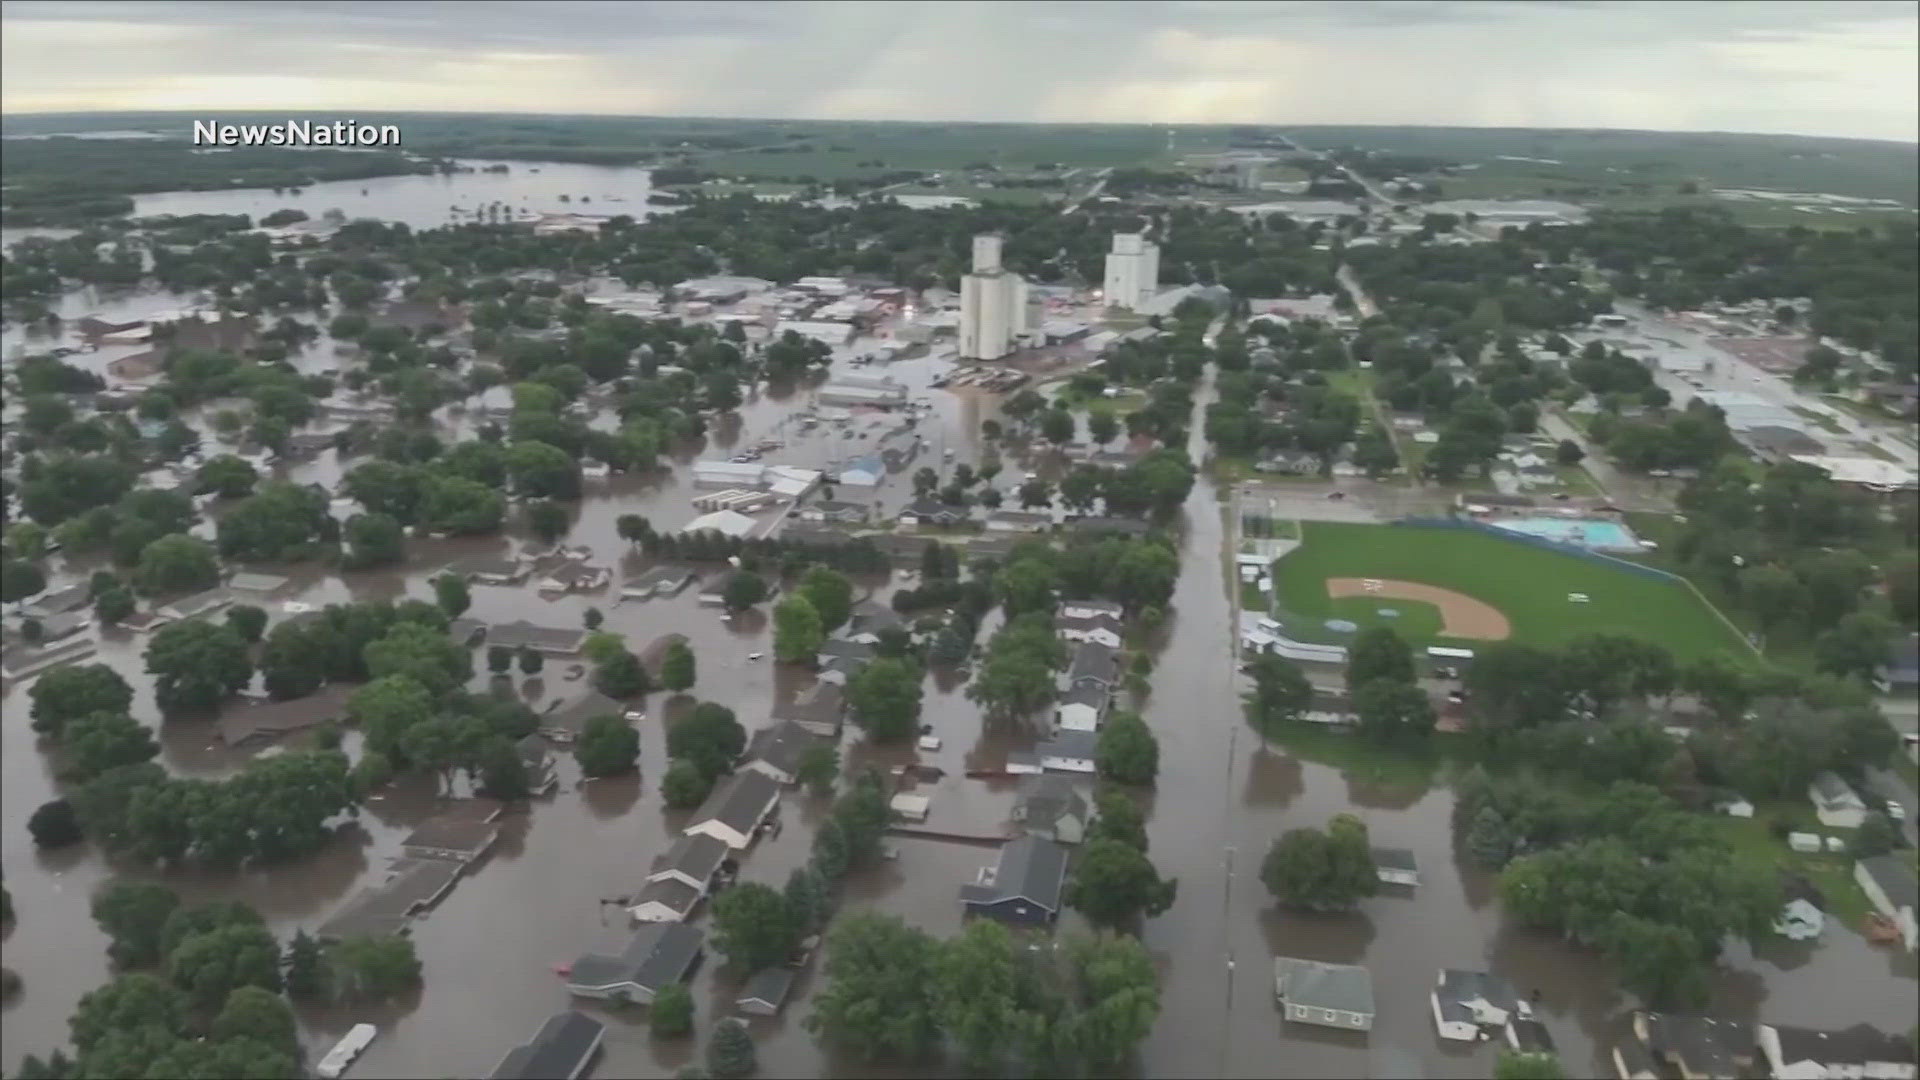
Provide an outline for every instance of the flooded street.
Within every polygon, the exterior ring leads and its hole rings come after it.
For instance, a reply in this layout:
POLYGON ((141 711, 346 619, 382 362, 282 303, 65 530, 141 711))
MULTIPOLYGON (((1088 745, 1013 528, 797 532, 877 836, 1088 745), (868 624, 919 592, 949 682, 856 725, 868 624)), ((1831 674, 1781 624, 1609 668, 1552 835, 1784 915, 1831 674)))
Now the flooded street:
MULTIPOLYGON (((1231 529, 1220 493, 1203 478, 1185 504, 1182 570, 1166 624, 1156 632, 1153 686, 1142 708, 1162 747, 1157 792, 1147 797, 1152 859, 1180 883, 1177 903, 1142 935, 1163 976, 1161 1019, 1140 1051, 1144 1076, 1487 1076, 1496 1048, 1438 1040, 1427 998, 1440 967, 1495 970, 1532 995, 1572 1075, 1599 1075, 1630 1002, 1598 959, 1505 923, 1489 875, 1458 862, 1450 833, 1451 792, 1377 786, 1263 746, 1241 718, 1227 559, 1231 529), (1278 911, 1258 873, 1269 844, 1289 827, 1320 826, 1342 811, 1366 820, 1375 845, 1412 849, 1420 862, 1420 887, 1376 896, 1345 916, 1278 911), (1272 995, 1275 955, 1364 964, 1372 971, 1379 1017, 1369 1037, 1282 1022, 1272 995)), ((565 541, 614 569, 612 588, 554 599, 523 588, 474 587, 468 618, 577 628, 592 607, 638 651, 667 633, 686 634, 699 662, 691 696, 649 695, 638 776, 582 782, 569 753, 557 752, 560 789, 506 815, 500 843, 410 928, 425 970, 421 993, 383 1009, 303 1011, 303 1040, 316 1058, 355 1022, 376 1022, 381 1032, 350 1076, 478 1076, 570 1003, 553 966, 628 938, 625 916, 600 901, 633 893, 689 815, 662 808, 666 723, 700 698, 728 705, 751 732, 813 676, 749 654, 773 652, 766 608, 725 623, 690 587, 671 599, 620 602, 617 585, 649 565, 615 530, 618 515, 640 512, 664 533, 696 517, 691 460, 726 456, 764 439, 783 441, 767 462, 824 469, 890 447, 907 456, 876 492, 840 495, 874 503, 882 521, 911 499, 913 470, 981 460, 981 422, 996 415, 997 397, 930 388, 952 364, 927 356, 861 372, 891 376, 932 407, 914 424, 873 411, 807 430, 787 418, 817 391, 761 388, 697 447, 680 447, 650 475, 588 482, 565 541)), ((0 731, 0 867, 19 916, 3 955, 25 984, 0 1015, 5 1067, 63 1045, 76 1000, 112 976, 86 898, 114 875, 162 879, 188 899, 237 898, 258 908, 281 937, 316 928, 399 855, 403 837, 436 809, 435 779, 420 777, 381 793, 318 856, 292 867, 234 873, 145 871, 107 859, 89 844, 43 855, 30 844, 23 822, 56 792, 51 760, 27 725, 29 680, 6 689, 0 731)), ((512 171, 318 184, 294 198, 265 191, 142 195, 137 214, 341 210, 425 227, 446 223, 448 207, 504 199, 517 209, 642 214, 647 186, 644 170, 512 163, 512 171)), ((1762 956, 1730 952, 1715 982, 1715 1009, 1729 1018, 1839 1028, 1862 1022, 1904 1033, 1920 1008, 1913 956, 1874 948, 1835 919, 1814 949, 1782 942, 1762 956)), ((921 762, 946 772, 919 791, 932 797, 931 829, 980 834, 1000 832, 1015 801, 1012 783, 965 779, 966 770, 999 768, 1032 734, 987 729, 960 684, 931 676, 923 712, 942 749, 870 748, 850 725, 842 748, 847 769, 921 762)), ((960 886, 995 857, 991 847, 896 837, 899 859, 848 878, 840 908, 893 912, 941 937, 961 928, 960 886)), ((261 606, 283 619, 284 605, 432 596, 429 579, 452 560, 536 546, 520 534, 467 541, 412 541, 404 569, 340 574, 313 567, 270 568, 295 580, 261 606)), ((210 721, 160 723, 140 657, 147 637, 116 630, 103 634, 98 655, 135 684, 135 716, 162 731, 164 765, 184 775, 223 776, 253 754, 220 746, 210 721)), ((763 1077, 898 1075, 824 1052, 802 1025, 821 980, 816 960, 779 1017, 752 1020, 763 1077)), ((694 1040, 653 1041, 643 1011, 586 1006, 609 1023, 597 1077, 666 1077, 695 1056, 694 1040)), ((744 853, 741 879, 779 885, 805 860, 828 802, 793 789, 783 795, 783 830, 744 853)), ((699 1031, 730 1012, 742 979, 711 954, 693 981, 699 1031)), ((583 695, 587 683, 556 661, 537 676, 511 675, 512 690, 538 709, 583 695)), ((336 451, 279 472, 284 478, 333 487, 342 472, 336 451)), ((186 301, 149 293, 112 299, 120 314, 154 312, 186 301)), ((1190 454, 1204 461, 1201 416, 1214 391, 1211 368, 1196 397, 1190 454)), ((332 363, 325 336, 294 360, 305 371, 332 363)), ((8 329, 3 345, 40 349, 59 339, 8 329)), ((63 315, 102 310, 102 297, 76 294, 58 308, 63 315)), ((84 578, 97 563, 56 563, 55 586, 84 578)), ((884 603, 895 583, 877 575, 856 584, 884 603)), ((1011 453, 997 486, 1010 491, 1023 464, 1011 453)), ((472 689, 489 687, 480 649, 472 689)), ((858 344, 835 351, 843 375, 858 344)), ((1061 930, 1085 927, 1069 912, 1061 930)))

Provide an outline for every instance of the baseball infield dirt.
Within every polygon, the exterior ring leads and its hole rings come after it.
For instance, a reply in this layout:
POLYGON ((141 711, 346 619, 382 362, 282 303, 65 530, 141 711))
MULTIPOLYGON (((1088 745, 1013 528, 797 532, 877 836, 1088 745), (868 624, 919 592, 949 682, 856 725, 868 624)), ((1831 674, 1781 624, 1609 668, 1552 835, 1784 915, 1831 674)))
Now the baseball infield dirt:
POLYGON ((1510 625, 1506 616, 1491 605, 1455 591, 1424 584, 1394 580, 1351 578, 1328 578, 1325 585, 1331 598, 1362 596, 1420 601, 1433 605, 1441 612, 1444 635, 1454 638, 1488 640, 1504 640, 1510 635, 1510 625), (1374 588, 1367 588, 1369 580, 1375 584, 1374 588))

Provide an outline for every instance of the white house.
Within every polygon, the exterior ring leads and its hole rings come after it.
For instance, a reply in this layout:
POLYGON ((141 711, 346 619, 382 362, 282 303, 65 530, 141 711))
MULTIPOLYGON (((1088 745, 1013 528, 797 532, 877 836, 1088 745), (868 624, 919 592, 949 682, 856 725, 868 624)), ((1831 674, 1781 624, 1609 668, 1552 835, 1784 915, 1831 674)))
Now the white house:
POLYGON ((1867 809, 1863 800, 1847 783, 1830 771, 1822 771, 1814 777, 1809 789, 1810 796, 1816 808, 1817 816, 1823 825, 1836 828, 1857 828, 1863 823, 1867 809))
POLYGON ((1123 625, 1117 617, 1105 615, 1083 616, 1070 616, 1063 613, 1055 617, 1056 634, 1064 640, 1077 643, 1092 641, 1114 649, 1119 648, 1122 642, 1123 625))
POLYGON ((1768 1074, 1778 1080, 1912 1080, 1917 1074, 1911 1046, 1904 1037, 1890 1035, 1863 1023, 1838 1032, 1764 1024, 1757 1026, 1756 1042, 1768 1068, 1768 1074))
POLYGON ((679 922, 684 920, 701 898, 706 895, 716 872, 732 850, 725 842, 706 835, 680 837, 669 850, 654 860, 641 890, 627 901, 628 914, 635 920, 642 922, 679 922))
POLYGON ((1415 887, 1419 886, 1419 874, 1416 857, 1411 850, 1394 848, 1376 848, 1370 849, 1378 880, 1383 883, 1415 887))
POLYGON ((1520 1009, 1520 1002, 1511 985, 1503 978, 1489 973, 1454 969, 1441 969, 1430 1000, 1438 1034, 1443 1038, 1471 1042, 1491 1035, 1506 1026, 1509 1020, 1520 1009))
POLYGON ((758 826, 770 817, 779 803, 780 783, 759 771, 743 769, 721 781, 684 830, 687 836, 706 835, 722 841, 736 851, 750 846, 758 826))
POLYGON ((610 581, 611 573, 609 568, 581 562, 567 562, 552 570, 540 581, 538 588, 540 592, 561 593, 580 591, 589 591, 604 587, 610 581))
POLYGON ((1082 730, 1061 730, 1051 739, 1041 743, 1036 749, 1041 768, 1047 770, 1086 773, 1093 773, 1095 769, 1097 738, 1095 732, 1082 730))
POLYGON ((1895 855, 1882 855, 1856 862, 1855 877, 1876 909, 1898 927, 1907 951, 1914 951, 1920 943, 1920 924, 1916 924, 1916 906, 1920 904, 1920 887, 1913 867, 1895 855))
POLYGON ((1773 924, 1774 931, 1794 941, 1810 940, 1819 937, 1824 928, 1824 913, 1809 900, 1803 897, 1796 897, 1787 901, 1773 924))
POLYGON ((1110 690, 1090 680, 1075 685, 1060 698, 1055 711, 1055 721, 1063 731, 1093 732, 1097 730, 1107 711, 1111 698, 1110 690))
POLYGON ((1288 1020, 1352 1030, 1370 1031, 1375 1013, 1370 971, 1355 965, 1333 964, 1288 957, 1275 957, 1275 993, 1288 1020))

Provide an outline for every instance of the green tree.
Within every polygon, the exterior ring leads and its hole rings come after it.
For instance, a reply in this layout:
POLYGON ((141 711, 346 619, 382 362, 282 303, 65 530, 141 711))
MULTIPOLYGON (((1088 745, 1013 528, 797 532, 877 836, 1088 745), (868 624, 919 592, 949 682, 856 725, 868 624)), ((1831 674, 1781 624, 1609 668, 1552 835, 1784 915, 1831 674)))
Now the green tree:
POLYGON ((67 723, 80 717, 101 713, 126 713, 131 709, 133 692, 127 681, 108 665, 97 663, 56 668, 38 677, 29 690, 31 724, 32 730, 59 739, 67 723))
POLYGON ((673 758, 662 779, 661 786, 663 799, 668 807, 676 809, 691 809, 699 806, 711 792, 714 780, 698 766, 685 758, 673 758))
POLYGON ((482 741, 476 755, 478 792, 490 798, 507 801, 525 798, 531 793, 532 779, 528 765, 510 739, 503 735, 493 735, 482 741))
POLYGON ((883 657, 873 660, 848 682, 846 698, 853 718, 875 741, 897 741, 911 737, 916 732, 921 712, 924 677, 919 665, 911 659, 883 657))
POLYGON ((166 960, 169 979, 183 990, 198 1007, 205 1009, 216 1009, 237 988, 251 986, 277 992, 282 984, 279 947, 272 934, 259 925, 231 925, 189 936, 170 951, 166 960))
POLYGON ((366 645, 363 654, 367 672, 374 680, 395 675, 409 677, 435 695, 441 695, 464 684, 472 676, 472 656, 468 649, 448 636, 443 630, 412 622, 397 622, 382 636, 366 645))
POLYGON ((83 995, 69 1019, 70 1037, 82 1056, 114 1032, 158 1029, 169 1037, 183 1027, 189 1003, 182 993, 151 973, 122 974, 110 982, 83 995))
POLYGON ((783 893, 760 883, 748 882, 735 885, 718 894, 713 903, 714 946, 732 964, 744 971, 754 971, 786 961, 799 943, 803 929, 783 893))
POLYGON ((1403 639, 1389 627, 1371 627, 1357 634, 1348 650, 1347 683, 1350 692, 1357 692, 1357 688, 1377 679, 1384 679, 1404 683, 1414 683, 1416 678, 1411 649, 1403 639))
POLYGON ((574 748, 574 754, 584 777, 595 778, 629 773, 636 768, 640 750, 639 733, 622 717, 615 715, 603 715, 589 718, 574 748))
POLYGON ((461 575, 449 573, 436 577, 433 582, 436 601, 443 611, 451 618, 457 618, 466 612, 471 604, 471 593, 468 583, 461 575))
POLYGON ((799 782, 806 784, 817 794, 830 793, 840 773, 840 758, 838 747, 825 741, 815 741, 805 748, 798 763, 796 777, 799 782))
POLYGON ((831 817, 844 844, 847 865, 855 868, 871 864, 878 858, 885 832, 891 820, 887 790, 880 774, 874 769, 857 775, 834 804, 831 817))
POLYGON ((765 580, 758 575, 749 571, 737 571, 728 578, 723 589, 723 601, 726 608, 733 612, 741 612, 763 601, 768 596, 768 588, 765 580))
POLYGON ((687 716, 671 725, 667 732, 667 750, 671 758, 683 759, 695 766, 706 779, 710 780, 729 771, 746 746, 747 736, 732 710, 712 702, 700 702, 687 716))
POLYGON ((602 694, 618 699, 630 698, 646 693, 650 688, 650 682, 644 666, 638 658, 628 651, 622 649, 596 665, 593 684, 602 694))
POLYGON ((619 515, 616 521, 616 529, 618 536, 632 544, 647 540, 656 535, 649 521, 642 515, 629 513, 619 515))
POLYGON ((1849 842, 1850 850, 1855 859, 1865 859, 1884 854, 1899 846, 1900 840, 1898 828, 1884 813, 1875 812, 1867 815, 1849 842))
POLYGON ((250 645, 257 643, 261 640, 268 621, 268 614, 260 607, 249 604, 237 604, 227 610, 225 620, 228 625, 242 641, 250 645))
POLYGON ((1152 917, 1164 913, 1175 900, 1178 881, 1161 879, 1153 865, 1141 850, 1124 841, 1109 839, 1095 839, 1086 843, 1078 854, 1065 890, 1065 900, 1097 925, 1118 926, 1129 924, 1141 916, 1152 917))
POLYGON ((0 602, 16 602, 40 593, 46 588, 46 575, 35 563, 13 558, 0 559, 0 602))
POLYGON ((358 723, 365 737, 368 748, 389 759, 400 757, 402 744, 406 732, 430 719, 433 711, 433 696, 411 676, 394 675, 377 679, 353 692, 344 706, 348 717, 358 723))
POLYGON ((155 677, 155 700, 163 714, 212 713, 229 695, 245 686, 253 677, 253 667, 244 642, 229 627, 201 620, 186 620, 165 625, 153 633, 145 654, 146 670, 155 677))
POLYGON ((1264 652, 1255 656, 1249 664, 1255 685, 1254 691, 1244 698, 1245 712, 1249 722, 1264 738, 1271 738, 1281 730, 1282 725, 1299 720, 1312 704, 1314 693, 1312 685, 1297 664, 1277 654, 1264 652))
POLYGON ((675 640, 668 645, 661 665, 661 683, 667 690, 682 694, 696 683, 696 655, 684 640, 675 640))
POLYGON ((509 674, 514 664, 515 658, 515 651, 510 647, 499 645, 494 645, 489 647, 487 654, 487 664, 489 671, 497 675, 509 674))
POLYGON ((286 949, 284 985, 288 995, 297 1000, 310 1001, 324 996, 327 990, 325 960, 320 943, 303 929, 298 929, 286 949))
POLYGON ((83 783, 113 768, 150 761, 159 754, 159 744, 147 727, 123 713, 98 713, 72 721, 67 726, 63 738, 63 749, 66 766, 62 775, 68 782, 83 783))
POLYGON ((213 588, 220 583, 220 568, 212 547, 195 537, 182 534, 173 534, 160 537, 147 544, 141 551, 134 579, 136 590, 148 596, 198 592, 213 588))
POLYGON ((150 967, 162 959, 161 944, 163 927, 180 903, 178 894, 162 885, 139 882, 109 882, 95 892, 91 901, 91 913, 94 920, 111 939, 108 954, 115 964, 123 968, 150 967))
POLYGON ((820 1038, 864 1055, 869 1061, 884 1058, 914 1060, 933 1048, 940 1033, 934 995, 938 982, 935 972, 939 945, 928 934, 892 916, 863 911, 849 913, 836 920, 826 939, 825 984, 816 997, 814 1011, 803 1023, 820 1038))
POLYGON ((196 492, 214 494, 223 499, 233 499, 245 497, 252 493, 259 475, 249 462, 231 454, 223 454, 210 458, 201 465, 196 473, 196 492))
POLYGON ((657 1038, 681 1038, 691 1033, 694 1025, 695 1004, 690 991, 684 983, 674 982, 660 989, 655 996, 649 1007, 649 1021, 652 1034, 657 1038))
POLYGON ((392 516, 376 513, 356 514, 345 523, 344 535, 348 548, 342 563, 347 569, 363 569, 405 562, 405 534, 402 524, 392 516))
POLYGON ((706 1064, 709 1074, 717 1080, 737 1080, 752 1075, 757 1066, 754 1042, 745 1024, 737 1018, 726 1017, 715 1026, 706 1050, 706 1064))
POLYGON ((115 625, 123 621, 134 613, 137 605, 133 596, 126 588, 117 587, 98 593, 95 598, 94 610, 95 617, 104 625, 115 625))
POLYGON ((519 668, 522 673, 528 675, 535 675, 540 673, 544 666, 544 655, 529 647, 523 646, 517 651, 517 659, 519 668))
POLYGON ((243 986, 232 991, 212 1025, 210 1035, 217 1040, 248 1039, 273 1048, 283 1054, 298 1055, 300 1048, 295 1020, 291 1009, 282 996, 256 986, 243 986))
POLYGON ((1088 423, 1090 436, 1093 442, 1098 445, 1108 444, 1118 435, 1120 428, 1119 421, 1109 412, 1098 411, 1090 413, 1088 423))
POLYGON ((421 977, 421 966, 410 938, 397 936, 356 936, 334 942, 325 951, 328 974, 326 980, 337 1000, 345 1002, 374 1003, 391 999, 418 985, 421 977))
POLYGON ((1138 803, 1122 789, 1105 788, 1096 795, 1097 814, 1087 828, 1085 838, 1089 844, 1096 840, 1110 840, 1124 843, 1144 854, 1149 849, 1144 815, 1138 803))
POLYGON ((37 847, 51 850, 77 843, 84 838, 84 831, 74 806, 67 798, 56 798, 40 805, 27 820, 27 829, 37 847))
POLYGON ((1096 748, 1096 767, 1101 776, 1121 783, 1141 785, 1153 783, 1157 775, 1159 752, 1157 739, 1137 713, 1119 712, 1114 714, 1099 732, 1096 748))
POLYGON ((1262 863, 1262 880, 1281 903, 1314 910, 1342 910, 1377 892, 1378 880, 1372 858, 1365 824, 1351 815, 1340 814, 1331 821, 1326 831, 1309 828, 1291 829, 1275 842, 1262 863))
POLYGON ((1376 743, 1404 748, 1417 748, 1426 745, 1436 724, 1436 714, 1427 693, 1416 684, 1383 678, 1364 683, 1353 694, 1353 705, 1361 735, 1376 743))
POLYGON ((1023 992, 1026 979, 1012 934, 999 922, 989 919, 970 920, 959 935, 938 944, 934 959, 933 1005, 939 1026, 956 1046, 967 1068, 986 1072, 1003 1062, 1025 1034, 1023 1024, 1027 1017, 1023 992))
POLYGON ((1550 1053, 1503 1050, 1496 1062, 1494 1073, 1495 1080, 1564 1080, 1566 1073, 1558 1058, 1550 1053))
POLYGON ((816 566, 806 571, 795 590, 811 603, 819 617, 822 630, 829 633, 846 623, 852 611, 854 590, 852 584, 844 575, 826 567, 816 566))
POLYGON ((527 526, 536 537, 551 543, 566 534, 570 526, 569 514, 565 506, 549 500, 542 500, 528 504, 526 511, 527 526))
POLYGON ((780 602, 774 610, 775 639, 774 646, 776 657, 783 662, 795 663, 813 660, 825 638, 824 629, 819 615, 809 599, 796 592, 780 602))

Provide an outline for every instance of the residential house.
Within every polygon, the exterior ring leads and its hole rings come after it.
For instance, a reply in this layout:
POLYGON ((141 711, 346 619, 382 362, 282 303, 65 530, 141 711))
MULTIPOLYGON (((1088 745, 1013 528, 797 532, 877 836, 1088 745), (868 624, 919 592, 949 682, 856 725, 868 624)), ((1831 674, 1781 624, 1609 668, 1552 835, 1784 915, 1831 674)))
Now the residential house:
MULTIPOLYGON (((730 570, 706 581, 697 597, 697 602, 703 606, 724 606, 726 602, 726 593, 728 585, 744 571, 730 570)), ((769 579, 766 583, 768 599, 777 592, 777 584, 769 579)))
POLYGON ((620 594, 622 598, 643 600, 655 597, 675 597, 697 576, 690 571, 676 567, 658 566, 648 570, 638 577, 624 582, 620 594))
POLYGON ((733 849, 743 849, 750 845, 759 826, 774 813, 779 803, 780 789, 777 781, 757 770, 741 770, 721 780, 684 830, 685 835, 708 835, 720 840, 733 849))
POLYGON ((872 644, 848 640, 843 638, 831 638, 822 643, 816 656, 816 662, 824 668, 834 661, 844 659, 856 660, 862 666, 876 655, 872 644))
POLYGON ((1352 1030, 1369 1031, 1374 1021, 1374 999, 1369 969, 1357 965, 1335 964, 1289 957, 1275 957, 1275 993, 1287 1020, 1352 1030))
POLYGON ((899 525, 904 528, 952 528, 966 523, 971 515, 965 506, 951 506, 932 496, 923 496, 910 503, 898 516, 899 525))
POLYGON ((166 621, 178 621, 207 615, 234 604, 234 597, 223 587, 217 587, 172 602, 157 609, 157 615, 166 621))
POLYGON ((1044 532, 1054 523, 1050 514, 1016 510, 1000 510, 988 514, 985 520, 985 528, 991 532, 1028 533, 1044 532))
POLYGON ((261 701, 225 710, 216 723, 217 735, 227 747, 239 747, 272 741, 292 733, 310 729, 345 716, 345 705, 355 686, 344 684, 329 684, 312 695, 283 701, 261 701))
POLYGON ((1109 649, 1118 649, 1123 642, 1124 626, 1118 618, 1105 615, 1075 617, 1062 614, 1056 616, 1054 624, 1057 636, 1067 641, 1078 643, 1095 642, 1109 649))
POLYGON ((703 834, 681 836, 668 851, 654 859, 642 889, 628 901, 628 913, 634 920, 645 922, 678 922, 684 920, 701 898, 709 893, 714 876, 732 851, 724 841, 703 834))
POLYGON ((1488 1037, 1506 1026, 1511 1018, 1523 1008, 1511 984, 1503 978, 1486 972, 1443 969, 1439 973, 1430 1000, 1438 1034, 1443 1038, 1469 1042, 1488 1037))
POLYGON ((531 570, 529 565, 516 559, 477 557, 456 562, 447 566, 444 572, 458 576, 479 584, 506 586, 521 584, 529 575, 531 570))
POLYGON ((905 629, 905 621, 888 606, 869 601, 863 601, 853 607, 847 624, 836 634, 840 639, 877 646, 882 631, 890 629, 905 629))
POLYGON ((604 1024, 579 1012, 566 1011, 549 1018, 530 1041, 509 1051, 489 1074, 489 1080, 578 1080, 585 1075, 600 1048, 604 1034, 604 1024))
POLYGON ((988 559, 1003 560, 1008 557, 1019 542, 1015 537, 1006 535, 980 536, 968 539, 965 544, 965 550, 969 559, 988 559))
POLYGON ((1911 694, 1920 684, 1920 633, 1909 633, 1904 639, 1894 642, 1889 648, 1888 656, 1876 673, 1876 681, 1884 693, 1901 692, 1911 694))
POLYGON ((1318 455, 1302 451, 1280 450, 1255 463, 1256 471, 1286 475, 1314 475, 1320 472, 1322 463, 1318 455))
POLYGON ((583 562, 567 561, 548 571, 538 584, 539 591, 546 593, 564 593, 589 591, 605 587, 611 579, 611 571, 606 567, 583 562))
POLYGON ((1122 620, 1124 613, 1124 607, 1117 602, 1099 599, 1062 600, 1057 611, 1057 616, 1074 619, 1086 619, 1103 617, 1118 621, 1122 620))
POLYGON ((837 500, 823 500, 808 505, 800 509, 797 516, 801 521, 851 525, 866 524, 870 511, 868 505, 837 500))
POLYGON ((628 705, 597 691, 589 691, 583 695, 568 702, 557 704, 539 717, 538 726, 540 733, 558 742, 570 743, 583 732, 588 721, 596 717, 609 715, 623 718, 629 710, 628 705))
POLYGON ((798 967, 787 964, 779 964, 759 970, 748 980, 735 1002, 736 1011, 749 1015, 773 1016, 778 1014, 791 991, 800 971, 798 967))
POLYGON ((967 914, 987 916, 1019 926, 1046 926, 1058 916, 1067 868, 1067 850, 1060 845, 1043 837, 1025 836, 1002 844, 997 865, 980 869, 975 882, 962 886, 960 896, 967 914))
POLYGON ((1519 1053, 1553 1055, 1558 1053, 1550 1032, 1543 1023, 1536 1018, 1516 1012, 1509 1020, 1505 1030, 1505 1038, 1509 1048, 1519 1053))
POLYGON ((285 576, 248 572, 238 572, 231 575, 227 582, 228 588, 238 591, 265 594, 274 592, 288 585, 291 580, 285 576))
POLYGON ((1040 774, 1023 777, 1019 797, 1013 812, 1013 821, 1029 834, 1064 844, 1077 844, 1083 841, 1091 816, 1087 801, 1065 776, 1040 774))
POLYGON ((43 644, 57 642, 74 636, 86 630, 93 622, 91 613, 84 611, 70 611, 46 617, 41 622, 41 636, 40 640, 43 644))
POLYGON ((1378 879, 1382 883, 1415 887, 1419 886, 1419 875, 1416 857, 1412 851, 1407 849, 1375 847, 1370 850, 1378 879))
POLYGON ((1916 924, 1916 911, 1920 906, 1920 887, 1913 865, 1898 855, 1885 854, 1856 861, 1854 876, 1878 912, 1896 925, 1907 951, 1915 951, 1920 942, 1920 924, 1916 924))
POLYGON ((703 956, 703 932, 685 924, 664 922, 643 924, 619 954, 587 953, 575 959, 568 970, 566 989, 576 996, 648 1004, 663 988, 684 980, 695 968, 703 956))
POLYGON ((1692 1080, 1736 1080, 1747 1075, 1756 1058, 1756 1037, 1752 1027, 1728 1020, 1640 1011, 1633 1015, 1633 1040, 1614 1047, 1615 1069, 1624 1080, 1653 1080, 1673 1072, 1692 1080))
POLYGON ((1084 535, 1104 535, 1109 534, 1131 536, 1142 536, 1151 531, 1151 527, 1147 522, 1137 519, 1105 516, 1075 518, 1068 523, 1071 530, 1084 535))
POLYGON ((44 592, 20 609, 22 616, 43 620, 62 614, 86 608, 90 602, 90 587, 84 583, 48 592, 44 592))
POLYGON ((439 815, 423 822, 403 840, 403 850, 407 856, 420 859, 439 859, 467 864, 483 856, 498 839, 499 827, 491 821, 468 820, 449 815, 439 815))
POLYGON ((1815 806, 1818 819, 1826 826, 1836 828, 1858 828, 1864 821, 1867 809, 1865 802, 1845 781, 1830 771, 1822 771, 1814 777, 1809 789, 1810 796, 1815 806))
POLYGON ((815 744, 814 735, 793 721, 778 721, 755 732, 748 745, 740 769, 757 771, 784 786, 797 783, 799 769, 807 749, 815 744))
POLYGON ((1771 1077, 1780 1080, 1912 1080, 1917 1075, 1912 1044, 1905 1037, 1888 1034, 1863 1023, 1837 1032, 1766 1024, 1757 1026, 1757 1045, 1771 1077))
POLYGON ((1074 683, 1058 698, 1055 708, 1055 723, 1062 731, 1096 732, 1107 714, 1112 695, 1108 687, 1090 679, 1074 683))
POLYGON ((529 793, 535 795, 547 795, 558 786, 558 778, 547 742, 538 732, 527 735, 515 743, 515 749, 523 764, 529 793))
POLYGON ((516 620, 512 622, 491 625, 487 632, 487 644, 514 649, 526 648, 550 656, 576 655, 584 642, 587 633, 584 629, 542 627, 525 620, 516 620))
POLYGON ((1119 658, 1116 649, 1097 642, 1086 641, 1080 643, 1073 653, 1065 679, 1065 684, 1070 687, 1088 683, 1094 683, 1110 691, 1115 688, 1119 680, 1119 658))
POLYGON ((770 716, 777 721, 790 721, 815 736, 838 738, 844 719, 844 693, 840 684, 823 677, 819 682, 796 695, 791 702, 774 706, 770 716))
POLYGON ((1067 772, 1090 773, 1095 772, 1098 735, 1093 731, 1062 730, 1036 747, 1040 768, 1067 772))

